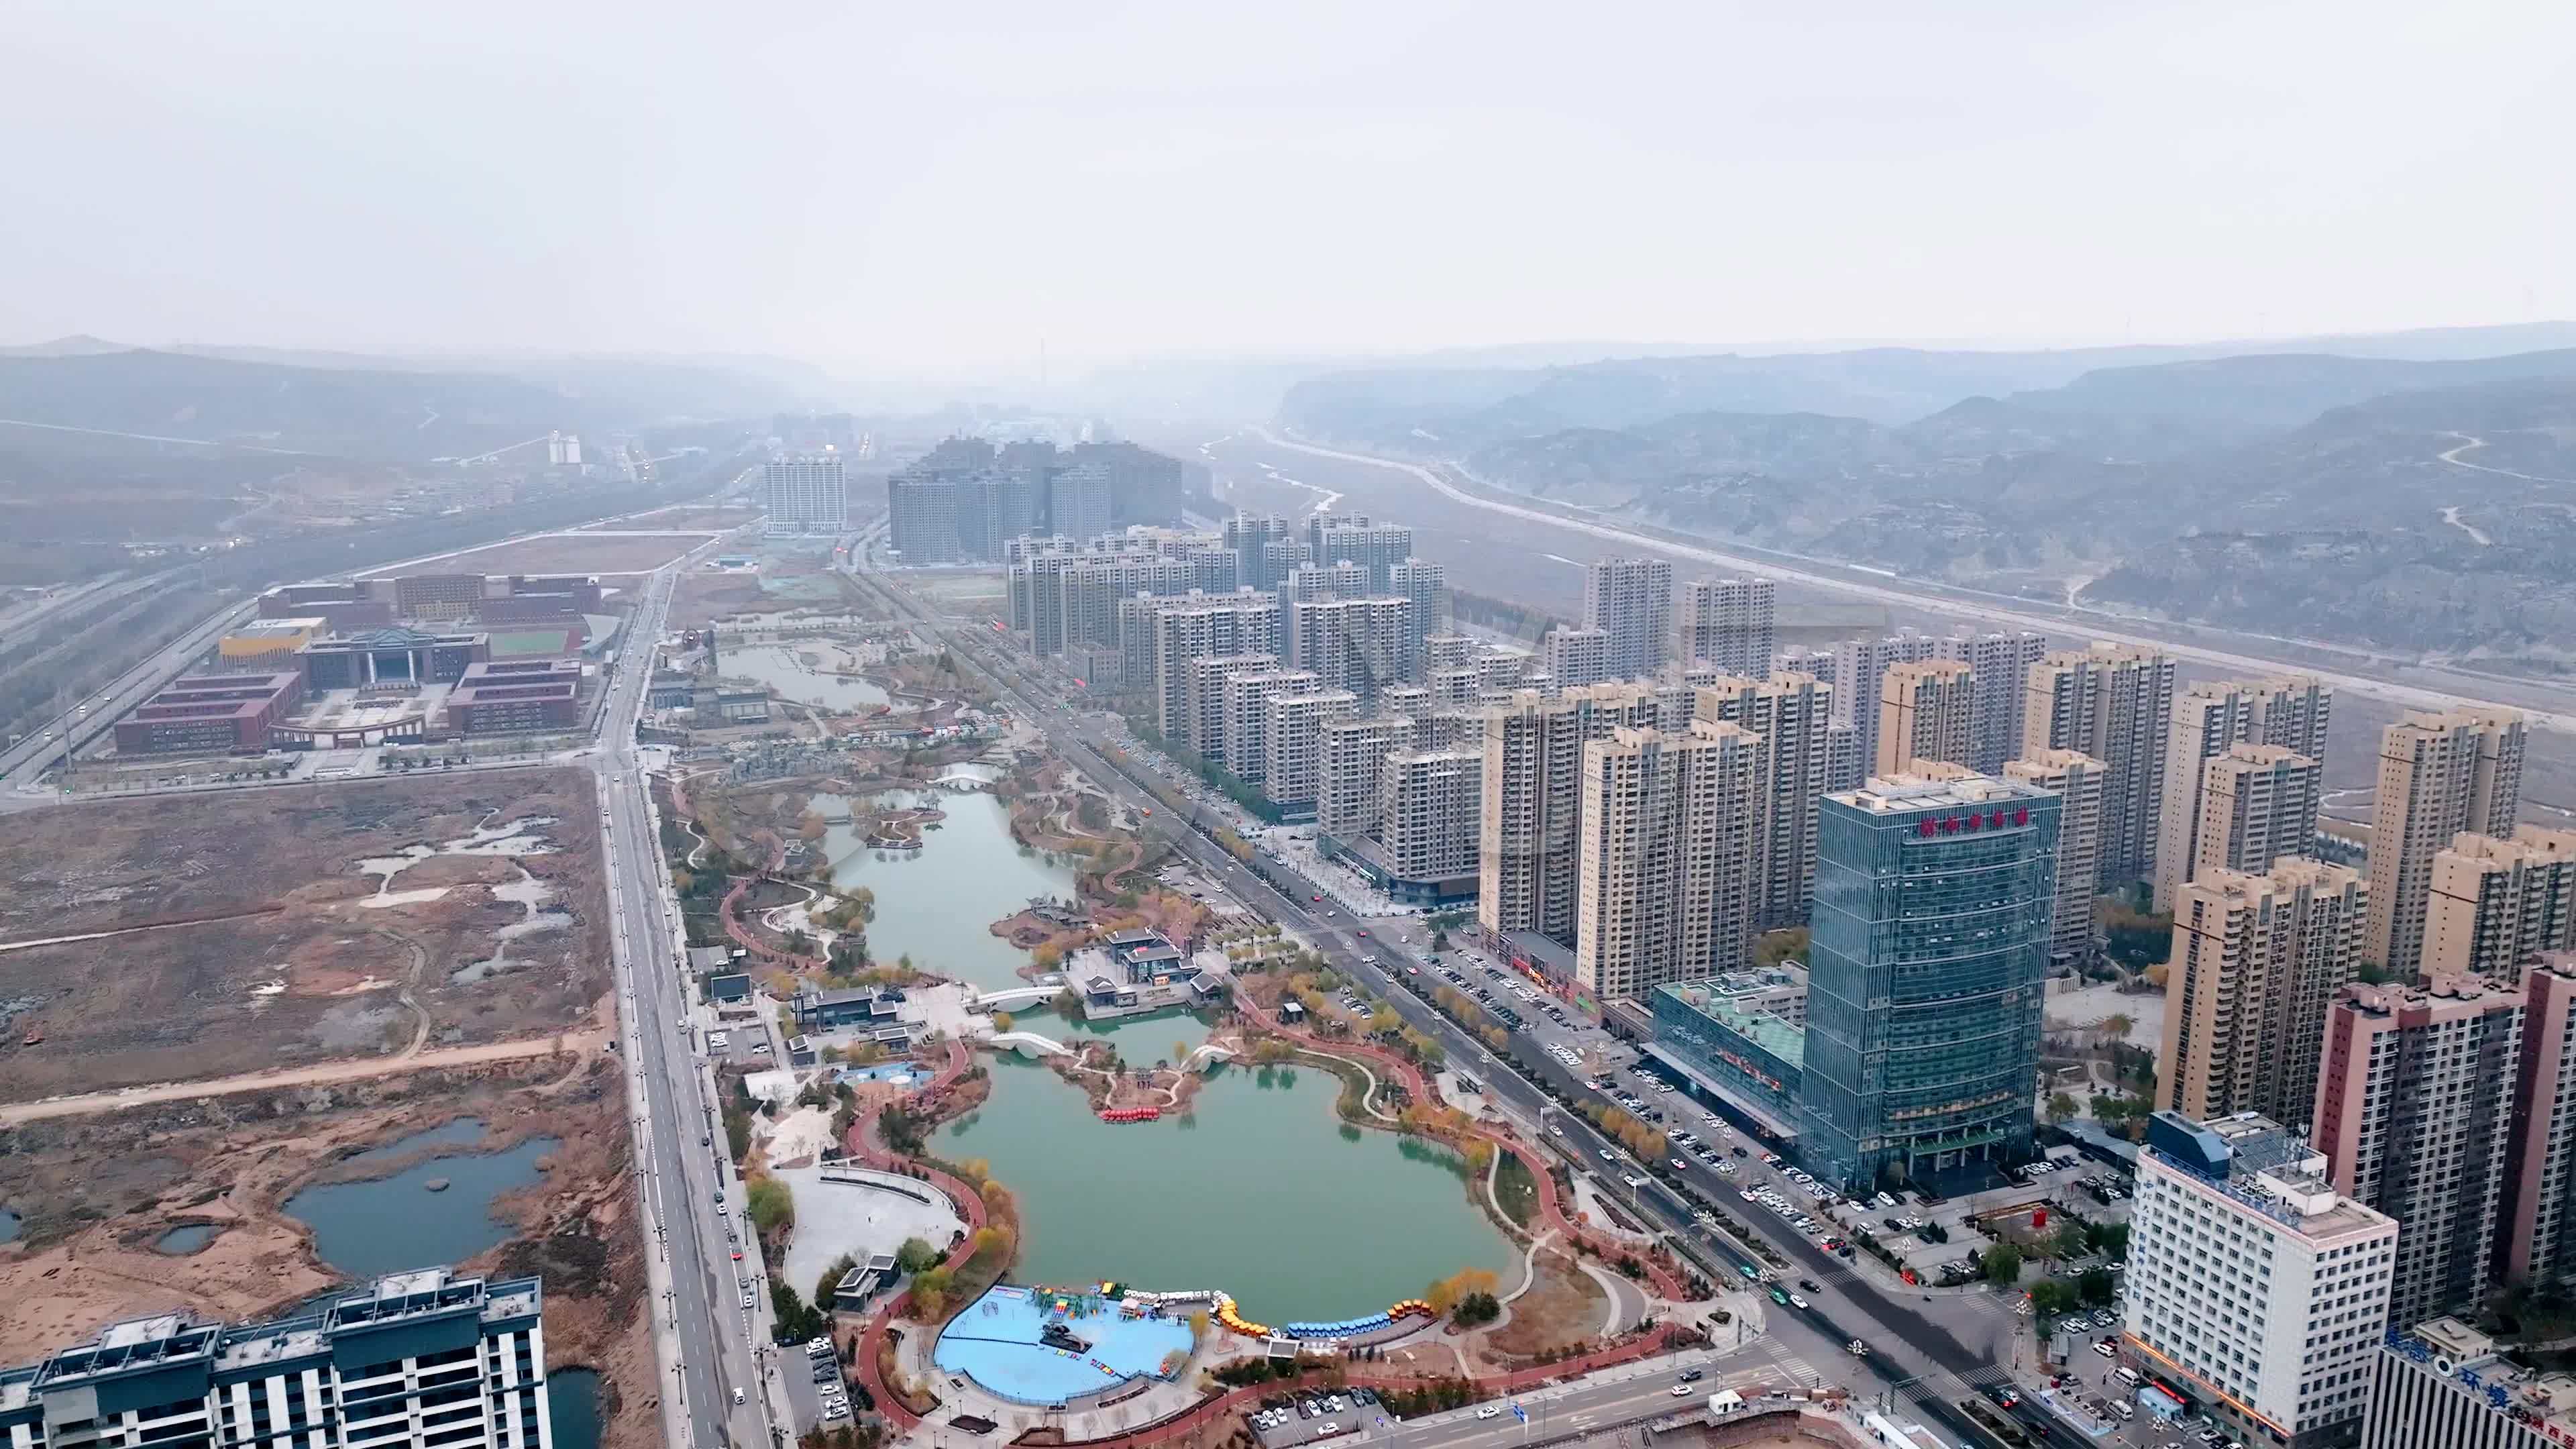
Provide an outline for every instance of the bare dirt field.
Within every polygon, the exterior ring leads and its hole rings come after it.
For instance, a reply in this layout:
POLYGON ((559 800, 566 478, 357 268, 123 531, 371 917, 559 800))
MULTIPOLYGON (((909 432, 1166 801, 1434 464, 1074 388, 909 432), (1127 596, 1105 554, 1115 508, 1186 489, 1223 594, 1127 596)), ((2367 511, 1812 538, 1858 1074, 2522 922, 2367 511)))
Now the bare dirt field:
POLYGON ((391 570, 393 576, 453 573, 551 573, 638 574, 659 568, 713 536, 705 530, 644 534, 605 533, 594 535, 577 532, 553 534, 489 546, 391 570))
POLYGON ((591 525, 590 529, 619 530, 652 529, 727 531, 754 522, 764 515, 758 508, 708 505, 677 505, 628 518, 591 525))
POLYGON ((330 1288, 339 1278, 314 1256, 309 1229, 283 1213, 283 1203, 306 1184, 398 1173, 434 1149, 352 1163, 355 1154, 466 1116, 483 1121, 484 1135, 462 1151, 495 1151, 540 1134, 560 1140, 536 1185, 498 1198, 492 1210, 512 1231, 500 1245, 455 1267, 466 1273, 537 1274, 545 1281, 548 1366, 590 1365, 603 1373, 604 1443, 617 1449, 658 1443, 655 1367, 641 1313, 644 1291, 619 1064, 612 1053, 563 1054, 457 1071, 427 1070, 358 1083, 153 1106, 84 1120, 41 1123, 0 1131, 0 1200, 24 1218, 24 1236, 0 1249, 0 1363, 27 1362, 118 1320, 169 1310, 234 1321, 264 1319, 330 1288), (189 1253, 164 1253, 153 1245, 182 1225, 212 1229, 212 1237, 189 1253))
POLYGON ((589 1023, 607 987, 596 799, 586 771, 557 769, 293 787, 56 808, 13 816, 0 855, 0 1099, 12 1101, 542 1035, 589 1023))

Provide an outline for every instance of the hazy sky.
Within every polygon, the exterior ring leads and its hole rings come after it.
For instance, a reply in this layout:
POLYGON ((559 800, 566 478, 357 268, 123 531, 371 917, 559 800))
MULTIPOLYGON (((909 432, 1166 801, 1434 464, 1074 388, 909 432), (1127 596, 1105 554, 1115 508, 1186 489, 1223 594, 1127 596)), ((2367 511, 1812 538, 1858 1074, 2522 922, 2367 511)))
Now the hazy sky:
POLYGON ((1806 4, 1111 3, 381 3, 377 0, 1 0, 0 342, 62 335, 351 347, 762 350, 884 372, 1029 358, 1044 338, 1056 358, 1427 346, 1559 338, 1725 341, 1846 338, 2177 339, 2576 316, 2576 5, 2545 3, 2107 3, 2103 0, 1806 4))

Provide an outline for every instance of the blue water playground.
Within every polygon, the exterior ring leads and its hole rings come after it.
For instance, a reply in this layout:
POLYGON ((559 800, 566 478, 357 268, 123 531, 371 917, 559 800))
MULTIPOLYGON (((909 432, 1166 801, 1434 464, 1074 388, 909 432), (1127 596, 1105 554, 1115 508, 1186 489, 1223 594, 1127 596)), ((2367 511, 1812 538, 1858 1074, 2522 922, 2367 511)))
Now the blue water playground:
POLYGON ((998 1285, 949 1322, 937 1343, 933 1361, 943 1371, 963 1374, 999 1397, 1034 1406, 1058 1406, 1144 1378, 1171 1379, 1187 1363, 1193 1344, 1185 1306, 1153 1304, 1145 1294, 1132 1303, 1115 1296, 1116 1285, 1103 1284, 1085 1292, 998 1285))
POLYGON ((1188 1316, 1203 1310, 1217 1326, 1246 1337, 1314 1343, 1345 1340, 1387 1332, 1404 1319, 1434 1317, 1427 1303, 1407 1299, 1382 1312, 1348 1320, 1288 1323, 1275 1328, 1241 1319, 1229 1294, 1209 1291, 1161 1294, 1132 1291, 1117 1283, 1104 1283, 1080 1290, 997 1285, 949 1322, 937 1342, 932 1360, 942 1372, 965 1375, 994 1395, 1022 1404, 1059 1408, 1148 1379, 1173 1381, 1187 1365, 1194 1346, 1188 1316))

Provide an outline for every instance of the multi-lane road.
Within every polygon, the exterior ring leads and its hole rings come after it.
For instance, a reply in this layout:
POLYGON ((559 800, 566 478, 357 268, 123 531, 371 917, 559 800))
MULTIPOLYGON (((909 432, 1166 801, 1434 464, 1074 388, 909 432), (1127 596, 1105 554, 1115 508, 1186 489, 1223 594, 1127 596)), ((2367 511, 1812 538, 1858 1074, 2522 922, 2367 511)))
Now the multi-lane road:
MULTIPOLYGON (((1356 938, 1361 925, 1309 905, 1310 891, 1280 888, 1179 819, 1154 795, 1131 758, 1113 761, 1117 720, 1067 708, 1025 657, 1012 654, 986 630, 940 618, 883 576, 862 575, 920 627, 943 636, 958 656, 987 677, 1075 768, 1137 810, 1152 810, 1147 827, 1172 843, 1202 875, 1320 949, 1338 970, 1370 986, 1414 1027, 1433 1037, 1453 1064, 1472 1067, 1500 1108, 1525 1121, 1563 1129, 1549 1135, 1579 1165, 1595 1164, 1608 1151, 1624 1164, 1619 1172, 1650 1177, 1631 1201, 1645 1222, 1720 1278, 1747 1255, 1736 1241, 1694 1220, 1692 1207, 1579 1117, 1562 1111, 1516 1064, 1501 1058, 1394 979, 1407 963, 1391 957, 1381 966, 1366 960, 1386 949, 1383 942, 1356 938)), ((1789 1268, 1785 1276, 1818 1281, 1809 1313, 1773 1312, 1773 1331, 1835 1356, 1854 1337, 1872 1345, 1872 1358, 1835 1375, 1862 1393, 1892 1392, 1966 1443, 1978 1443, 1955 1406, 1957 1401, 2010 1381, 2008 1362, 2016 1328, 2008 1303, 1995 1298, 1991 1331, 1964 1334, 1927 1295, 1892 1295, 1799 1233, 1752 1212, 1744 1215, 1789 1268)), ((2076 1445, 2073 1432, 2025 1402, 2022 1423, 2042 1443, 2076 1445)))
POLYGON ((629 623, 628 644, 591 760, 603 805, 615 975, 624 1019, 628 1071, 641 1108, 634 1123, 654 1299, 650 1307, 669 1392, 677 1394, 688 1438, 672 1446, 769 1446, 775 1437, 763 1376, 765 1293, 746 1310, 737 1281, 757 1271, 756 1255, 742 1253, 742 1195, 716 1136, 721 1130, 710 1110, 712 1088, 691 1040, 689 983, 678 956, 681 941, 647 789, 646 759, 634 740, 654 651, 683 560, 659 573, 629 623))

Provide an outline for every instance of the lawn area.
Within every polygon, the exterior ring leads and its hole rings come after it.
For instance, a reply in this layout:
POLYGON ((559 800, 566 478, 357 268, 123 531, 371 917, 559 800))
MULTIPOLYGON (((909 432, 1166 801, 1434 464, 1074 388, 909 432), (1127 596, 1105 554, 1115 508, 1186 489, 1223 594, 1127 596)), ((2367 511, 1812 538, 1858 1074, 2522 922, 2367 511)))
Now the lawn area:
POLYGON ((1507 1152, 1501 1155, 1496 1171, 1495 1196, 1503 1210, 1515 1225, 1525 1230, 1529 1228, 1537 1214, 1538 1193, 1533 1176, 1517 1154, 1507 1152))

